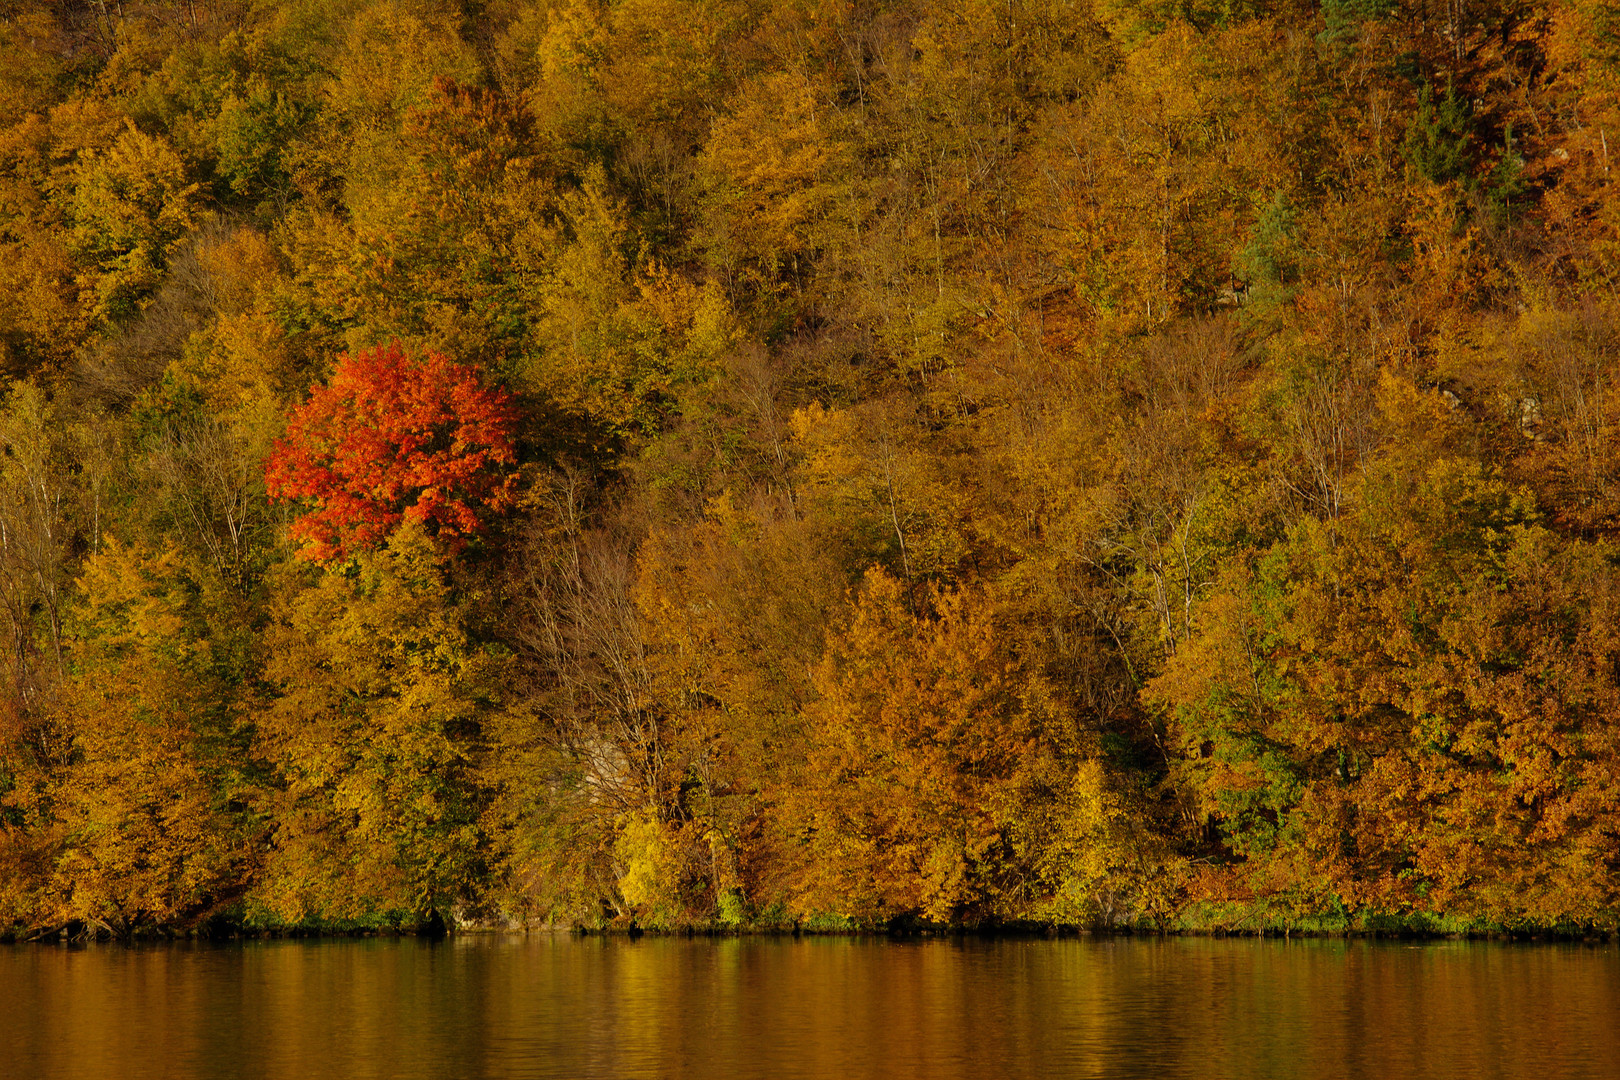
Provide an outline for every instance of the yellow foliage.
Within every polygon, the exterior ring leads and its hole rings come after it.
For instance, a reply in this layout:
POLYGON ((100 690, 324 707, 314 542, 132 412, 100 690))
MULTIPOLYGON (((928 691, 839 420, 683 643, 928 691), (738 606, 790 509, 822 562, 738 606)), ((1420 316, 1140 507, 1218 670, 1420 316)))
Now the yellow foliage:
POLYGON ((168 255, 196 218, 197 183, 186 183, 186 165, 165 139, 143 133, 130 122, 105 153, 87 152, 77 166, 70 209, 75 225, 71 235, 76 253, 90 264, 81 281, 89 296, 86 305, 95 318, 106 320, 130 314, 159 282, 168 255))
POLYGON ((863 919, 915 914, 940 922, 1011 915, 1037 891, 1024 842, 1042 809, 1026 801, 1045 765, 1043 743, 1055 719, 1042 680, 998 648, 998 633, 981 597, 968 592, 934 593, 937 619, 915 618, 898 581, 877 570, 869 571, 847 628, 833 637, 815 674, 817 698, 805 707, 806 761, 789 788, 776 794, 798 908, 804 912, 829 911, 863 919))
POLYGON ((849 147, 836 128, 840 121, 827 101, 832 91, 822 81, 794 72, 773 72, 739 94, 738 111, 715 122, 701 160, 711 179, 715 216, 706 243, 728 274, 740 275, 757 288, 783 291, 829 237, 825 220, 839 194, 837 178, 850 168, 849 147))
POLYGON ((268 798, 277 826, 260 899, 287 918, 316 914, 350 916, 391 909, 418 915, 444 906, 464 887, 479 844, 477 812, 473 800, 472 742, 493 674, 490 660, 468 638, 430 538, 407 524, 381 549, 301 583, 298 568, 288 567, 268 639, 270 654, 264 675, 276 692, 258 716, 258 750, 274 766, 285 785, 268 798))
POLYGON ((653 812, 645 812, 626 814, 620 824, 619 834, 614 846, 614 856, 620 868, 618 888, 626 903, 646 922, 652 925, 672 925, 679 912, 680 861, 666 827, 653 812))
POLYGON ((700 287, 656 263, 631 260, 625 207, 610 194, 600 169, 588 174, 580 190, 566 193, 558 200, 567 230, 552 235, 550 269, 538 286, 538 335, 545 348, 526 375, 559 405, 619 432, 651 432, 660 428, 660 399, 680 395, 707 382, 739 338, 738 325, 721 291, 713 285, 700 287))
POLYGON ((179 556, 127 547, 110 538, 87 562, 79 583, 87 602, 75 655, 76 675, 59 718, 73 735, 73 763, 54 780, 51 797, 61 839, 52 878, 58 919, 84 919, 121 934, 146 925, 194 921, 235 897, 255 862, 252 833, 225 805, 248 790, 241 765, 224 754, 234 738, 229 688, 216 673, 213 649, 201 619, 195 581, 179 556))
POLYGON ((844 533, 850 549, 864 559, 881 558, 909 582, 928 575, 950 573, 967 552, 964 524, 971 492, 942 474, 949 464, 931 458, 917 446, 915 429, 879 406, 853 410, 825 410, 818 401, 794 411, 788 423, 800 459, 797 477, 805 507, 829 533, 844 533))

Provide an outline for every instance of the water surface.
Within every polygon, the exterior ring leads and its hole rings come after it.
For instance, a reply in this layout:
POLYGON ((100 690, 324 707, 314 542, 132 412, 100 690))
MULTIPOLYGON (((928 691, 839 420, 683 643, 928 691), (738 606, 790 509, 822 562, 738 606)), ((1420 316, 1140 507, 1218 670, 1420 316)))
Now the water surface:
POLYGON ((1156 939, 903 941, 844 939, 627 940, 542 935, 525 937, 250 943, 226 946, 0 946, 0 1076, 8 1078, 613 1077, 618 1078, 865 1077, 987 1078, 1043 1077, 1420 1078, 1620 1078, 1620 951, 1613 946, 1156 939))

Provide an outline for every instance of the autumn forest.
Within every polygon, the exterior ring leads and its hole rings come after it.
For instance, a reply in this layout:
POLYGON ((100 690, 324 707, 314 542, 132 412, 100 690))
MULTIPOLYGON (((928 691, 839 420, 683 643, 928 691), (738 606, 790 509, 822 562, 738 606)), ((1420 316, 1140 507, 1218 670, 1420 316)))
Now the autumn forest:
POLYGON ((472 926, 845 929, 896 926, 1607 932, 1620 925, 1620 197, 1620 9, 1593 0, 10 0, 0 7, 0 924, 7 937, 472 926))

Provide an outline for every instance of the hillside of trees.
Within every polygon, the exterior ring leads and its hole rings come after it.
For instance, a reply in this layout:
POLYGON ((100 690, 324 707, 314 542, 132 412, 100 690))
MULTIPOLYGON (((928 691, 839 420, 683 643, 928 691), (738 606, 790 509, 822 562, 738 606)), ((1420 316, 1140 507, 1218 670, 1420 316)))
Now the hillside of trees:
POLYGON ((1620 925, 1620 235, 1620 10, 1589 0, 3 0, 0 23, 0 928, 10 935, 488 922, 676 926, 1538 927, 1604 932, 1620 925))

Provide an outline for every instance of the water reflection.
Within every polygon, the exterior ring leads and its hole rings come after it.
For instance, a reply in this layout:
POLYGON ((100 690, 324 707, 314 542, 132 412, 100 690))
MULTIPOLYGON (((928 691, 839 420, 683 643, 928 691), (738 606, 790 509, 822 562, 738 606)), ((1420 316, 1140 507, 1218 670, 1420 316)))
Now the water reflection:
POLYGON ((1604 947, 1185 940, 948 941, 579 939, 539 938, 255 943, 229 947, 0 947, 0 1075, 20 1078, 257 1077, 911 1077, 1553 1078, 1620 1077, 1620 951, 1604 947))

